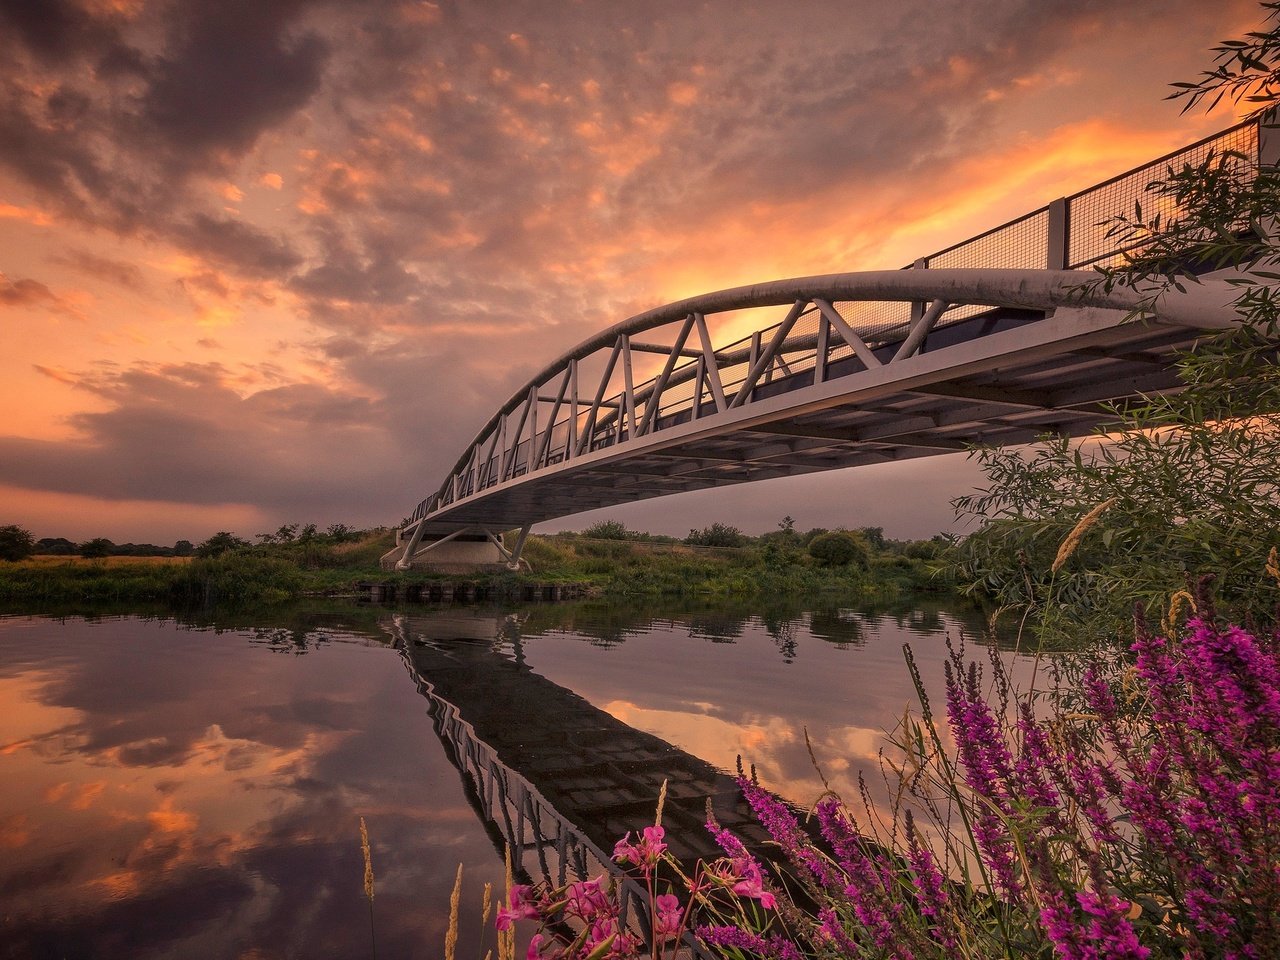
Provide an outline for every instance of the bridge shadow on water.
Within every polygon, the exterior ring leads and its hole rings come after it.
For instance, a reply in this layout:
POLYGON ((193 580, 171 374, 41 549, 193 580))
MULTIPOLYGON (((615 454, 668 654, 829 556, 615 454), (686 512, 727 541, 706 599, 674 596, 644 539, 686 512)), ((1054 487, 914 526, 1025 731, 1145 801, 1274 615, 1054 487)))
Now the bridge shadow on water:
POLYGON ((652 824, 661 785, 668 783, 663 819, 672 853, 686 866, 721 854, 705 826, 708 802, 718 821, 755 846, 765 839, 729 774, 655 736, 629 726, 572 691, 534 673, 524 661, 519 633, 509 616, 476 612, 423 617, 398 615, 388 626, 421 693, 428 699, 434 728, 461 774, 469 799, 499 848, 511 847, 514 862, 532 878, 557 884, 593 876, 609 868, 609 854, 623 834, 652 824), (514 653, 504 642, 515 632, 514 653))

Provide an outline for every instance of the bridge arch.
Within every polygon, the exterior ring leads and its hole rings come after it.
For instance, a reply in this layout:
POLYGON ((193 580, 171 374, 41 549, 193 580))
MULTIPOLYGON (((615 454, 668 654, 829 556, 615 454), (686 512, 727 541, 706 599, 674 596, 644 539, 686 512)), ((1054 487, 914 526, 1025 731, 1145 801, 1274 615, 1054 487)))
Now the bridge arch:
MULTIPOLYGON (((1022 444, 1048 432, 1080 436, 1104 422, 1108 403, 1177 387, 1172 356, 1200 336, 1233 322, 1233 288, 1221 278, 1152 296, 1126 287, 1106 288, 1081 267, 1115 260, 1124 251, 1097 241, 1073 247, 1073 206, 1096 217, 1092 193, 1124 182, 1138 195, 1152 176, 1147 166, 901 269, 794 278, 718 291, 649 310, 600 332, 549 363, 494 413, 467 446, 440 487, 418 505, 386 561, 404 569, 423 551, 456 536, 483 533, 514 563, 531 524, 600 507, 696 489, 962 450, 974 444, 1022 444), (515 527, 523 531, 512 549, 497 535, 515 527)), ((1245 124, 1185 149, 1178 156, 1245 146, 1242 176, 1257 168, 1258 129, 1245 124)))

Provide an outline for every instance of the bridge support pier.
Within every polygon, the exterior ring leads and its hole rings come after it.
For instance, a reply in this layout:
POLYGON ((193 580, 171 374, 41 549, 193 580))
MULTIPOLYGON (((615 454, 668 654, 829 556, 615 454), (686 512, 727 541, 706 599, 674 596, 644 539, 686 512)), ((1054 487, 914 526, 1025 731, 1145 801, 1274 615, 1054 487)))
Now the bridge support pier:
POLYGON ((505 558, 508 570, 515 572, 520 569, 521 559, 521 554, 531 528, 532 524, 525 524, 520 530, 514 546, 511 550, 507 550, 501 537, 488 530, 484 531, 486 536, 505 558))
POLYGON ((417 567, 437 572, 456 573, 496 572, 504 569, 513 572, 530 566, 520 557, 532 524, 526 524, 521 528, 512 547, 507 546, 502 533, 475 524, 435 534, 427 528, 427 523, 420 522, 411 535, 381 558, 381 566, 387 570, 405 571, 417 567))

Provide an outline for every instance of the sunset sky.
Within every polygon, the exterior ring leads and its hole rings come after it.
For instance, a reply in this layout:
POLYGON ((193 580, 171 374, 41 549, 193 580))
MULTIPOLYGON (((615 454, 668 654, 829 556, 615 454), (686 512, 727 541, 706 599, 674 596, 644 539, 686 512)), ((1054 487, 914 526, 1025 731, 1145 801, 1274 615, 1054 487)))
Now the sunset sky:
MULTIPOLYGON (((247 537, 287 522, 394 524, 432 489, 491 412, 544 363, 602 327, 664 302, 745 282, 899 265, 1233 123, 1231 112, 1182 115, 1163 95, 1208 66, 1210 45, 1261 23, 1254 0, 1077 0, 696 2, 181 0, 0 0, 0 520, 46 535, 171 543, 229 529, 247 537)), ((637 527, 677 534, 719 519, 759 533, 790 513, 800 526, 881 525, 893 536, 924 536, 950 525, 948 501, 979 479, 963 458, 947 457, 666 499, 607 512, 637 527)))

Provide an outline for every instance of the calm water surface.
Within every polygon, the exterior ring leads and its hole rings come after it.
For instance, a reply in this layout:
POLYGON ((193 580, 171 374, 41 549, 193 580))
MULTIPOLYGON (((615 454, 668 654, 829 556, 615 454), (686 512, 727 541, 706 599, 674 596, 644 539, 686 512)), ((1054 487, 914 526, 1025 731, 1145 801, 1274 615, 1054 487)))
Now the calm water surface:
POLYGON ((538 817, 546 834, 551 810, 503 808, 474 770, 479 757, 502 793, 523 783, 564 821, 604 836, 643 822, 663 777, 691 793, 742 756, 772 789, 805 804, 822 788, 805 746, 806 729, 828 777, 843 791, 876 769, 876 752, 913 697, 900 647, 910 641, 937 691, 946 634, 977 633, 980 625, 929 605, 886 614, 837 608, 697 608, 663 614, 598 605, 547 605, 516 610, 469 608, 280 613, 213 624, 134 618, 0 618, 0 958, 351 958, 371 955, 371 917, 363 892, 358 818, 369 823, 377 885, 372 922, 379 957, 439 957, 455 869, 465 865, 460 957, 483 956, 478 908, 483 883, 501 884, 503 839, 538 817))

